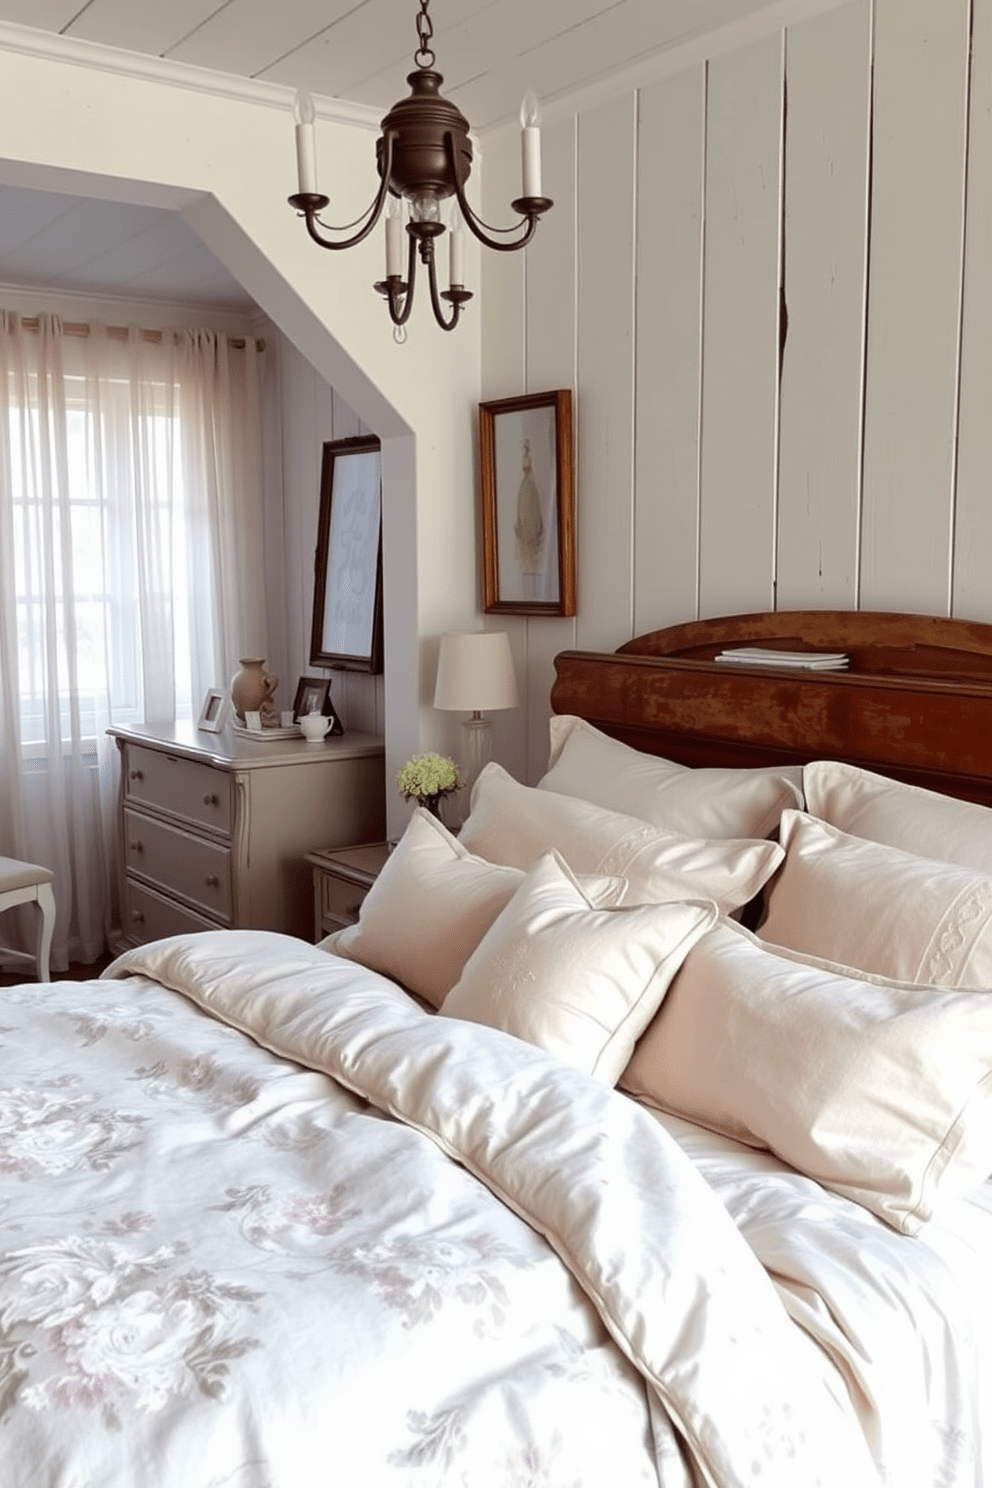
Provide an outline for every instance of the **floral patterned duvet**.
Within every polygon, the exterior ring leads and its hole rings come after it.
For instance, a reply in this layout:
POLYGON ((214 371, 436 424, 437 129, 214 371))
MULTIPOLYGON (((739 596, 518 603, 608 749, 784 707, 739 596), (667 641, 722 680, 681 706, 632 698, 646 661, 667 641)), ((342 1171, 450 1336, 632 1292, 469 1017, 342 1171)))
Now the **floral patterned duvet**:
POLYGON ((180 937, 126 954, 100 982, 17 987, 0 993, 0 1488, 445 1488, 625 1488, 629 1485, 859 1488, 879 1481, 839 1379, 800 1332, 722 1205, 670 1137, 630 1101, 499 1032, 426 1014, 391 982, 298 941, 254 931, 180 937))

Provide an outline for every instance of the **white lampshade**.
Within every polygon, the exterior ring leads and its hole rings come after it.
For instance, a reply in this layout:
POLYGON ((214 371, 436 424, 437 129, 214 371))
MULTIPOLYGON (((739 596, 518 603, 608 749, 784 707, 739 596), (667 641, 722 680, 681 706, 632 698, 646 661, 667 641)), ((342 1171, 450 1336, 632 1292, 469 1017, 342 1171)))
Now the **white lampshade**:
POLYGON ((444 710, 479 712, 511 708, 518 706, 518 694, 512 657, 507 633, 493 631, 445 632, 441 638, 434 702, 436 708, 444 710))

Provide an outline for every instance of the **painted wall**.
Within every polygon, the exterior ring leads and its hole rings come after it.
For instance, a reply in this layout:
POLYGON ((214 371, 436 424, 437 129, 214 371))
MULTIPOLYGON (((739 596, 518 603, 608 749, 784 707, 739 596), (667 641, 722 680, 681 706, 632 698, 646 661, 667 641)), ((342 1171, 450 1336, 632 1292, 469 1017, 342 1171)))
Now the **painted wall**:
MULTIPOLYGON (((544 186, 555 202, 523 264, 490 255, 484 263, 483 397, 494 398, 567 386, 575 389, 577 426, 578 614, 574 620, 490 620, 509 631, 527 696, 524 708, 497 718, 498 756, 523 779, 544 769, 553 655, 563 647, 613 648, 639 633, 693 617, 767 609, 846 607, 908 610, 992 620, 992 175, 992 0, 855 0, 840 7, 549 119, 544 130, 544 186)), ((486 137, 485 213, 504 219, 520 172, 516 133, 486 137)))

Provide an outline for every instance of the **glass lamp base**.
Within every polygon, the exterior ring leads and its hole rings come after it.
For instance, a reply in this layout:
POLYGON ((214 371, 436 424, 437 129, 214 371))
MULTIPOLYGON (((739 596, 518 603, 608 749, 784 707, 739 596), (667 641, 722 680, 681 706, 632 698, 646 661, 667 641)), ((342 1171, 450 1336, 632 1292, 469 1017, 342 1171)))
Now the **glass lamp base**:
POLYGON ((463 741, 461 768, 467 792, 470 793, 478 774, 492 758, 492 728, 490 720, 477 713, 470 718, 462 721, 463 741))

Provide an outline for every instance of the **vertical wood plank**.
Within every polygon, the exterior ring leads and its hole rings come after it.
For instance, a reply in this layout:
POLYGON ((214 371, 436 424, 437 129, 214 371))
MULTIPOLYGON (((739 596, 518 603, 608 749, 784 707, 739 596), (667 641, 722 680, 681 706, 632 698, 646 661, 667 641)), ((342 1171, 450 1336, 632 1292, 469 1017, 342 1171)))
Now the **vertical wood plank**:
POLYGON ((634 573, 634 632, 638 634, 698 616, 699 442, 701 367, 703 183, 706 83, 706 70, 699 66, 653 86, 639 95, 638 188, 635 508, 634 573))
POLYGON ((700 612, 702 616, 773 608, 777 435, 781 129, 782 125, 782 37, 777 33, 709 63, 707 127, 701 495, 700 612))
POLYGON ((578 499, 581 516, 579 537, 577 641, 584 648, 613 649, 633 634, 633 246, 635 215, 635 113, 633 96, 624 96, 599 106, 580 116, 578 134, 578 383, 581 393, 578 409, 578 499))
POLYGON ((957 406, 969 0, 876 0, 872 197, 865 433, 861 605, 867 609, 911 609, 927 613, 949 613, 950 547, 957 406))
POLYGON ((779 455, 778 608, 853 608, 857 606, 862 434, 862 374, 864 361, 871 31, 870 0, 860 0, 788 29, 786 48, 787 103, 785 152, 784 283, 788 328, 782 364, 779 455))
MULTIPOLYGON (((527 392, 573 388, 573 422, 581 416, 576 389, 576 120, 571 116, 544 129, 543 172, 547 190, 556 203, 526 251, 527 326, 526 331, 527 392)), ((526 622, 526 674, 517 673, 526 710, 526 737, 521 779, 533 784, 548 769, 550 693, 554 678, 554 657, 560 650, 574 647, 577 638, 575 617, 533 617, 526 622)), ((576 508, 577 533, 581 534, 581 508, 576 508)))
MULTIPOLYGON (((524 286, 524 256, 520 253, 498 253, 482 249, 480 253, 479 297, 468 304, 465 313, 480 314, 483 348, 483 400, 511 396, 519 392, 525 375, 524 352, 525 311, 524 286)), ((482 191, 481 212, 486 221, 495 225, 504 225, 512 219, 509 203, 519 195, 521 162, 519 130, 502 130, 487 140, 481 165, 482 191)))
POLYGON ((974 0, 962 331, 960 400, 952 614, 992 622, 992 585, 989 574, 989 556, 992 551, 992 501, 989 494, 992 481, 992 192, 988 186, 992 178, 992 0, 974 0))

